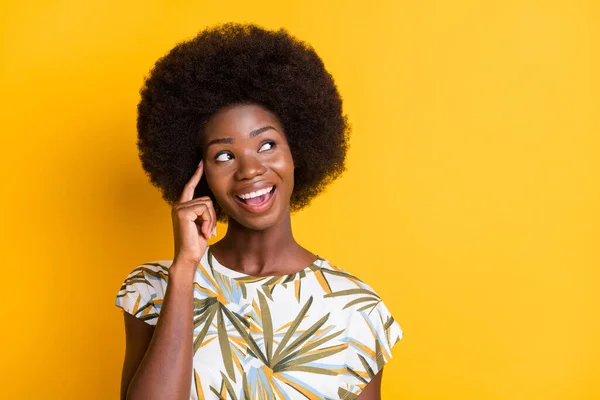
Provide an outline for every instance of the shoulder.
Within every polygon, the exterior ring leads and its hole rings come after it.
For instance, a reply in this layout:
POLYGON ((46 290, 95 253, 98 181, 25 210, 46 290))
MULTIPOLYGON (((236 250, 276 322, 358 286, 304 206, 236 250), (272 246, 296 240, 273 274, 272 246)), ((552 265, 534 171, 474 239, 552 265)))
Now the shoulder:
POLYGON ((166 285, 168 281, 169 269, 172 263, 172 260, 156 260, 141 264, 132 269, 123 282, 120 291, 123 291, 128 288, 136 288, 144 292, 155 293, 153 294, 158 295, 166 289, 166 285))
POLYGON ((325 259, 316 274, 317 278, 320 282, 322 287, 325 292, 324 298, 337 298, 347 300, 347 308, 360 305, 356 310, 361 311, 367 310, 383 300, 375 290, 375 289, 357 276, 336 265, 325 259))
POLYGON ((360 338, 367 335, 382 342, 385 337, 388 349, 403 337, 402 330, 384 301, 374 288, 355 275, 325 260, 316 275, 325 293, 322 297, 335 301, 337 306, 346 311, 348 318, 348 334, 360 338))
POLYGON ((166 289, 168 281, 169 268, 172 264, 172 260, 154 260, 138 265, 129 272, 122 283, 117 293, 115 305, 132 315, 152 325, 156 324, 166 289))
POLYGON ((134 281, 138 279, 163 280, 168 280, 168 275, 169 269, 172 263, 172 260, 158 260, 152 261, 137 265, 134 269, 132 269, 129 273, 125 281, 134 281))
POLYGON ((337 302, 337 306, 346 311, 346 318, 347 324, 343 340, 347 346, 344 359, 347 371, 343 376, 341 390, 358 395, 392 357, 392 350, 403 337, 403 331, 383 300, 374 288, 355 275, 327 261, 323 264, 321 269, 322 279, 326 280, 328 292, 324 296, 337 302))

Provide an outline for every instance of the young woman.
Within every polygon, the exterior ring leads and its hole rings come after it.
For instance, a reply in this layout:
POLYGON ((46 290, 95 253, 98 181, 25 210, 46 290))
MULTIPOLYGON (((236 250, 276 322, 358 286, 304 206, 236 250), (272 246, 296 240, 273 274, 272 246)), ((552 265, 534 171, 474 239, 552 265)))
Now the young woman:
POLYGON ((267 31, 257 26, 228 23, 205 30, 191 40, 179 44, 157 62, 143 86, 138 111, 138 146, 143 167, 173 209, 174 259, 149 262, 138 266, 128 275, 117 296, 116 305, 125 311, 126 351, 122 374, 121 399, 379 399, 383 365, 392 357, 391 350, 403 332, 375 291, 361 280, 300 245, 293 237, 290 214, 306 205, 344 171, 350 130, 335 83, 314 50, 285 31, 267 31), (227 231, 222 239, 209 246, 208 241, 216 232, 216 221, 227 222, 227 231))

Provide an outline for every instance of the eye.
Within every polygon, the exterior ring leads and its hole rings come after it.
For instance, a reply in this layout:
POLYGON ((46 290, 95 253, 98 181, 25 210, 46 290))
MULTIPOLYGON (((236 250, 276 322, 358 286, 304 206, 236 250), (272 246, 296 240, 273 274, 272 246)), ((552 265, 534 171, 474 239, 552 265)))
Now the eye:
POLYGON ((265 150, 269 150, 275 147, 276 145, 275 141, 272 141, 272 140, 264 143, 259 150, 265 148, 265 146, 270 145, 270 147, 265 150))
POLYGON ((216 161, 224 162, 230 160, 232 156, 230 153, 226 152, 224 152, 217 154, 217 156, 215 158, 216 161))

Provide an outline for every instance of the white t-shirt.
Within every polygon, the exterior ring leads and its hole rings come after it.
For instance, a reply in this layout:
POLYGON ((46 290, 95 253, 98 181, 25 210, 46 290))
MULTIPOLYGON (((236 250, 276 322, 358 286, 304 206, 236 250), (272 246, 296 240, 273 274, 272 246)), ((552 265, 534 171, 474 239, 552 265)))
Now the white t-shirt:
MULTIPOLYGON (((392 348, 403 336, 402 330, 378 295, 365 283, 321 257, 303 270, 289 275, 259 277, 247 275, 225 267, 216 260, 208 245, 194 276, 193 366, 191 399, 354 399, 392 356, 392 348)), ((156 325, 166 289, 171 260, 161 260, 140 265, 129 274, 119 291, 116 300, 117 306, 149 324, 156 325)))

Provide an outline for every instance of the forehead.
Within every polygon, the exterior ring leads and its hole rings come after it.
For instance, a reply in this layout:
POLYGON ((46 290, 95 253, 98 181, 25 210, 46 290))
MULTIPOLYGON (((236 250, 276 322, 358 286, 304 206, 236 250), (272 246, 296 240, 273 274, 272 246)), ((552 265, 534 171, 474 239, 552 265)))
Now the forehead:
POLYGON ((202 142, 205 143, 209 140, 222 137, 246 137, 252 131, 268 125, 272 126, 278 131, 283 133, 283 129, 279 118, 273 113, 267 109, 259 105, 253 104, 242 104, 228 106, 221 109, 210 118, 204 127, 202 142))

